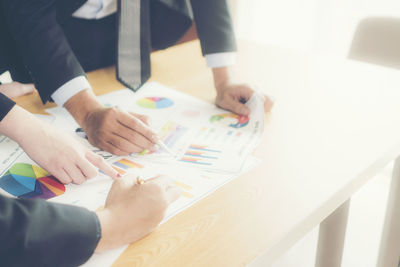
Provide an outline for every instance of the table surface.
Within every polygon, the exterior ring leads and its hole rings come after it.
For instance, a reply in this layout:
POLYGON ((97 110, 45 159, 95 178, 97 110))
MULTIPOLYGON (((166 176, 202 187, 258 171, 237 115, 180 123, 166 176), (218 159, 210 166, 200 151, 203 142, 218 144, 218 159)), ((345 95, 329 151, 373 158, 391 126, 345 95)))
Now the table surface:
MULTIPOLYGON (((263 92, 274 96, 276 103, 273 110, 268 116, 263 140, 255 155, 262 159, 263 163, 251 171, 234 180, 203 200, 171 219, 145 238, 130 246, 112 266, 247 266, 257 255, 264 254, 267 263, 271 262, 330 214, 391 160, 400 153, 400 81, 398 71, 352 61, 333 59, 323 55, 301 53, 276 47, 242 43, 239 47, 237 75, 247 82, 256 84, 263 92)), ((199 43, 195 41, 152 54, 152 79, 210 102, 214 100, 215 95, 211 74, 201 56, 199 43)), ((115 79, 115 71, 112 67, 89 73, 88 77, 96 93, 100 94, 124 88, 115 79)), ((45 112, 36 94, 18 98, 16 102, 33 112, 45 112)))

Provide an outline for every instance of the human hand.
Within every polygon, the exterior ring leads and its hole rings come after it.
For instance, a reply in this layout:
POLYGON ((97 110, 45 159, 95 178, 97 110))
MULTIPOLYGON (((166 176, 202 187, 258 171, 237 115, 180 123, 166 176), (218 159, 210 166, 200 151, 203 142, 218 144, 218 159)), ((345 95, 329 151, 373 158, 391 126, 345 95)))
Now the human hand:
POLYGON ((86 148, 68 135, 43 122, 28 112, 18 106, 14 106, 13 108, 1 122, 0 127, 1 132, 18 142, 25 152, 38 164, 62 182, 66 184, 70 183, 81 184, 86 180, 97 176, 97 167, 112 178, 117 178, 118 174, 111 166, 106 163, 104 159, 86 148))
POLYGON ((85 90, 72 97, 65 105, 67 109, 82 127, 86 133, 91 144, 101 149, 116 155, 128 155, 131 153, 138 153, 146 149, 153 151, 157 150, 155 144, 158 140, 157 136, 150 128, 148 124, 148 117, 124 111, 116 107, 107 108, 102 106, 96 99, 91 91, 85 90))
POLYGON ((36 90, 34 85, 32 84, 24 84, 17 82, 10 82, 12 83, 0 84, 0 93, 2 93, 7 96, 7 97, 12 98, 28 94, 32 93, 36 90))
POLYGON ((123 111, 117 107, 107 108, 102 107, 90 112, 86 118, 83 127, 88 137, 89 142, 100 149, 104 150, 116 155, 128 155, 132 153, 138 153, 146 149, 153 151, 157 150, 155 144, 158 138, 149 127, 147 123, 147 117, 145 116, 123 111))
POLYGON ((159 176, 148 180, 141 184, 137 184, 135 175, 128 175, 114 181, 107 198, 104 209, 97 212, 98 217, 101 225, 102 235, 95 252, 100 252, 114 248, 125 244, 134 242, 142 238, 154 230, 165 216, 165 212, 168 206, 180 197, 180 190, 174 185, 170 179, 165 176, 159 176))
MULTIPOLYGON (((216 104, 220 107, 231 111, 237 114, 246 116, 250 114, 250 110, 245 104, 251 97, 253 95, 254 91, 250 86, 246 84, 241 84, 230 83, 221 85, 217 90, 216 104)), ((264 95, 264 110, 267 112, 271 110, 273 105, 273 101, 269 97, 264 95)))
MULTIPOLYGON (((240 115, 245 115, 245 116, 250 114, 250 110, 245 104, 251 97, 255 91, 250 85, 241 83, 234 82, 230 74, 230 70, 226 67, 213 69, 214 79, 214 84, 217 91, 216 105, 224 109, 226 109, 240 115)), ((272 109, 273 101, 268 96, 264 95, 264 109, 267 113, 272 109)))

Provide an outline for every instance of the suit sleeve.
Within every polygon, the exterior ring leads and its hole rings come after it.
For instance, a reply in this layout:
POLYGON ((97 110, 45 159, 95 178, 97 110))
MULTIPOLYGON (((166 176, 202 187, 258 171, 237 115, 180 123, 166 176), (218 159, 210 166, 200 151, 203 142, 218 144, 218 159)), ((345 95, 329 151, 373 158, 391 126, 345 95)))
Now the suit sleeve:
POLYGON ((0 257, 2 266, 76 266, 84 263, 91 256, 95 249, 100 238, 101 232, 100 225, 96 214, 85 209, 77 207, 52 203, 41 200, 29 200, 13 199, 0 195, 0 257))
POLYGON ((64 84, 74 78, 85 74, 81 66, 75 56, 56 18, 56 8, 54 0, 2 0, 3 8, 7 18, 8 25, 17 45, 18 50, 21 52, 23 60, 29 70, 43 102, 51 100, 51 94, 64 84))
POLYGON ((3 119, 14 106, 16 103, 4 95, 5 94, 0 93, 0 121, 3 119))
POLYGON ((198 34, 201 44, 203 55, 208 54, 236 51, 236 43, 232 20, 229 10, 227 0, 191 0, 191 4, 198 34))

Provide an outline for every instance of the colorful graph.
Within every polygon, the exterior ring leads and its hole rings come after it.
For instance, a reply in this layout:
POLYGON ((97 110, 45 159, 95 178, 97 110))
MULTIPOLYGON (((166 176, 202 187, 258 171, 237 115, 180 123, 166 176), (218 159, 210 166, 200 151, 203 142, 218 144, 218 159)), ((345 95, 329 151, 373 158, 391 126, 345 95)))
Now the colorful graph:
POLYGON ((187 198, 193 198, 194 196, 194 195, 188 192, 186 192, 192 190, 192 187, 182 182, 178 181, 174 181, 174 185, 175 185, 181 188, 182 189, 181 193, 182 195, 183 196, 187 198))
POLYGON ((231 113, 227 113, 223 114, 220 114, 214 115, 210 118, 210 122, 213 123, 217 122, 230 127, 235 128, 241 128, 246 126, 249 122, 249 117, 247 116, 242 116, 231 113))
POLYGON ((37 166, 25 163, 16 163, 7 171, 5 175, 0 178, 0 187, 12 195, 24 199, 33 199, 37 198, 44 199, 49 199, 61 195, 65 192, 65 186, 61 183, 58 180, 43 169, 37 166))
MULTIPOLYGON (((172 121, 168 121, 161 129, 158 133, 159 138, 160 138, 167 147, 173 150, 175 148, 174 147, 185 134, 188 130, 189 129, 172 121)), ((142 156, 145 155, 152 154, 149 150, 145 150, 138 154, 142 156)), ((158 154, 159 152, 157 151, 153 154, 158 154)))
POLYGON ((164 97, 146 97, 138 100, 137 101, 137 105, 139 105, 141 107, 151 109, 161 109, 171 107, 174 103, 172 100, 164 97))
POLYGON ((122 175, 125 175, 128 171, 128 170, 136 168, 143 168, 143 165, 137 163, 125 158, 123 158, 113 163, 112 166, 116 171, 122 175))
POLYGON ((191 144, 183 156, 180 160, 180 161, 193 164, 204 165, 212 165, 215 161, 219 159, 219 155, 223 152, 222 151, 213 149, 206 146, 191 144))

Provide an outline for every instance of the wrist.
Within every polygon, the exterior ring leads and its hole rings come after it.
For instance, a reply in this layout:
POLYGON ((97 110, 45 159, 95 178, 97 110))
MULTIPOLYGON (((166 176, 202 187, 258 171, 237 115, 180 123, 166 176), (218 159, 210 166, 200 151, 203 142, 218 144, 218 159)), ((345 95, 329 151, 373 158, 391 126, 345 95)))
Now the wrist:
POLYGON ((30 136, 35 136, 37 131, 42 131, 41 122, 40 120, 30 113, 16 104, 8 113, 3 119, 0 124, 0 132, 5 135, 12 139, 22 146, 30 136), (27 131, 31 134, 26 135, 27 131))
POLYGON ((217 91, 221 90, 224 86, 225 85, 231 81, 231 75, 232 77, 231 70, 229 67, 222 67, 220 68, 214 68, 212 69, 214 81, 214 85, 217 91))
POLYGON ((118 247, 118 244, 114 244, 114 240, 116 240, 116 237, 112 231, 113 230, 112 223, 112 214, 107 209, 103 209, 103 210, 96 212, 96 214, 98 218, 100 223, 101 233, 101 237, 99 241, 95 250, 97 252, 103 252, 111 249, 115 247, 118 247))
POLYGON ((89 89, 81 91, 76 94, 69 99, 64 105, 64 106, 77 122, 78 124, 84 128, 87 118, 90 114, 92 112, 97 109, 102 108, 102 106, 96 98, 95 94, 89 89))

